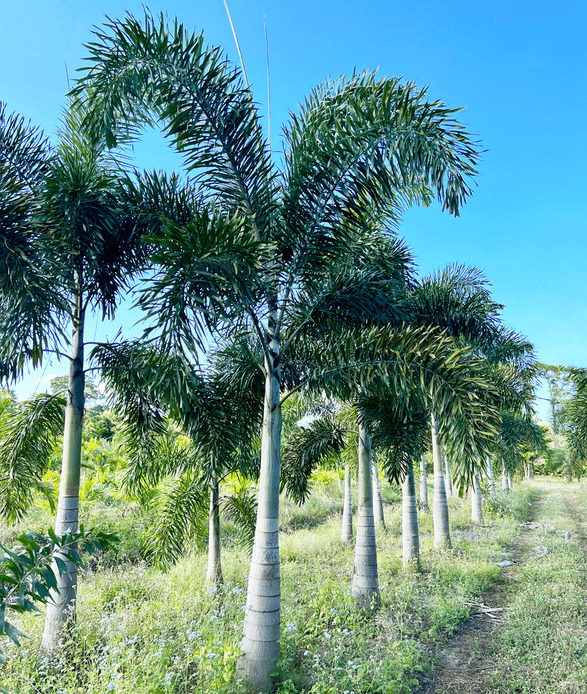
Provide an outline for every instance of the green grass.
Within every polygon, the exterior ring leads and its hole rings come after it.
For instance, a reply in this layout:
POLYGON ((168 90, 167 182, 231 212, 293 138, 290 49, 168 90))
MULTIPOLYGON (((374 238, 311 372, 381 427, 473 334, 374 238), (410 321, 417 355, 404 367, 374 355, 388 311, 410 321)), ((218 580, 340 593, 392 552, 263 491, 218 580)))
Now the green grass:
MULTIPOLYGON (((314 497, 301 509, 283 502, 284 531, 281 541, 283 606, 282 615, 282 659, 279 664, 277 692, 403 694, 415 691, 435 665, 432 654, 435 644, 443 643, 470 614, 465 603, 480 600, 500 574, 496 564, 516 533, 517 522, 527 514, 529 493, 524 487, 512 495, 509 508, 487 517, 491 527, 475 530, 473 535, 457 539, 453 552, 433 551, 429 514, 422 515, 422 573, 401 569, 400 511, 396 489, 384 485, 388 533, 378 532, 379 567, 382 603, 379 611, 357 610, 350 597, 353 568, 353 550, 340 542, 340 493, 335 481, 316 485, 314 497)), ((11 658, 3 673, 5 686, 20 694, 173 694, 219 692, 238 694, 245 689, 235 676, 246 593, 248 555, 230 542, 223 555, 224 586, 216 591, 205 586, 206 557, 201 550, 193 551, 166 574, 146 564, 132 547, 140 546, 140 531, 148 520, 138 522, 139 532, 134 532, 135 510, 119 517, 123 547, 80 583, 78 610, 79 618, 72 640, 59 658, 51 662, 38 659, 37 649, 42 629, 42 618, 27 618, 21 626, 30 636, 21 649, 7 648, 11 658)), ((470 502, 458 499, 450 501, 455 526, 470 527, 470 502)), ((108 527, 118 516, 107 517, 108 527)))
MULTIPOLYGON (((587 551, 586 538, 578 533, 563 501, 570 488, 561 486, 560 491, 549 492, 539 511, 536 521, 553 525, 557 530, 537 529, 528 536, 526 551, 526 561, 518 574, 515 596, 509 607, 503 627, 499 630, 494 655, 497 673, 491 682, 495 694, 577 694, 587 692, 587 551), (531 547, 542 545, 548 548, 546 556, 536 556, 531 547), (571 530, 571 540, 565 539, 564 530, 571 530)), ((583 517, 587 519, 587 488, 574 485, 583 517)))

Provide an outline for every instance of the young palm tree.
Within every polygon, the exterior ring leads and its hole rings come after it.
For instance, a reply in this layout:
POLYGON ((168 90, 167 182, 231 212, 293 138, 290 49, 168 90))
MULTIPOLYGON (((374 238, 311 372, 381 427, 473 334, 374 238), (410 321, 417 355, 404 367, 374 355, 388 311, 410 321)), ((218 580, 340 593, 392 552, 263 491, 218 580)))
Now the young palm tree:
POLYGON ((244 476, 259 474, 255 452, 255 440, 261 424, 261 399, 263 382, 254 362, 251 369, 249 345, 239 340, 212 357, 208 373, 179 355, 173 355, 138 342, 99 346, 92 351, 92 359, 99 367, 113 405, 123 418, 128 462, 123 478, 123 486, 127 492, 140 497, 172 475, 174 479, 150 534, 148 546, 159 565, 168 566, 179 557, 187 540, 204 512, 206 489, 208 493, 208 580, 212 583, 222 582, 220 551, 220 484, 228 474, 238 473, 244 476), (239 358, 242 362, 239 372, 234 372, 239 358))
POLYGON ((89 47, 90 61, 76 93, 87 97, 95 124, 111 144, 135 134, 139 125, 158 119, 200 184, 202 204, 199 218, 186 228, 169 227, 155 259, 163 268, 152 290, 143 294, 143 303, 168 340, 194 346, 207 329, 220 330, 241 321, 255 332, 264 356, 265 389, 258 519, 245 618, 242 667, 256 689, 269 688, 268 674, 278 658, 280 593, 278 537, 278 506, 281 423, 282 357, 299 334, 311 326, 315 335, 324 334, 337 317, 377 312, 377 296, 386 288, 371 272, 324 277, 324 268, 360 237, 368 248, 372 229, 364 220, 399 217, 402 207, 437 194, 444 208, 456 215, 470 191, 467 179, 474 174, 479 150, 455 118, 456 110, 428 100, 425 90, 395 78, 378 79, 371 72, 326 84, 312 93, 285 131, 284 171, 279 173, 273 162, 251 93, 243 83, 240 72, 229 67, 219 49, 205 47, 203 37, 188 34, 177 21, 171 28, 147 15, 143 23, 128 15, 125 20, 109 22, 89 47), (369 284, 372 302, 363 301, 369 284))

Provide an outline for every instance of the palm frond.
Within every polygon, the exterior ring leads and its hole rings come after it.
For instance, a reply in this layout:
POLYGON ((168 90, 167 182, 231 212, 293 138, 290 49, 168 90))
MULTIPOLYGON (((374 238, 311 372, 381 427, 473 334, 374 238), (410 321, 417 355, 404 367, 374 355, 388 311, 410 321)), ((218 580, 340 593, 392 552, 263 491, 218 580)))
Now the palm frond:
POLYGON ((249 490, 245 488, 241 488, 232 493, 221 498, 221 508, 225 518, 235 524, 239 544, 247 550, 251 550, 254 542, 255 529, 257 514, 257 500, 254 494, 249 490))
POLYGON ((202 539, 205 535, 207 527, 208 496, 206 487, 202 485, 199 477, 189 473, 185 473, 175 480, 170 489, 160 496, 157 519, 153 525, 148 531, 145 540, 145 548, 156 564, 163 569, 169 568, 182 554, 188 541, 193 538, 202 539))
POLYGON ((318 418, 304 426, 299 426, 289 435, 282 454, 280 485, 280 490, 284 492, 298 504, 305 503, 310 493, 310 478, 313 471, 326 459, 340 453, 345 445, 345 431, 335 417, 318 418))
POLYGON ((455 462, 455 473, 467 484, 471 473, 470 463, 474 460, 485 459, 489 454, 493 441, 499 430, 499 413, 496 406, 496 396, 483 362, 475 358, 469 349, 457 346, 452 338, 434 327, 426 328, 405 328, 400 330, 372 329, 359 334, 349 331, 345 339, 326 341, 313 341, 304 345, 307 360, 314 363, 313 371, 309 369, 308 386, 322 388, 331 394, 345 400, 353 399, 358 392, 369 392, 374 386, 387 389, 390 398, 399 397, 408 409, 420 410, 423 403, 438 414, 442 439, 455 462))
POLYGON ((397 393, 377 394, 373 391, 368 394, 362 394, 358 401, 359 416, 368 427, 373 445, 380 454, 379 458, 389 482, 401 483, 406 470, 407 462, 421 455, 426 449, 429 432, 429 415, 423 403, 420 408, 415 408, 413 403, 407 408, 400 400, 397 393))
POLYGON ((270 239, 274 213, 275 186, 269 150, 262 133, 256 108, 249 90, 243 84, 240 71, 230 67, 220 49, 205 46, 203 36, 188 33, 178 21, 169 27, 162 15, 157 19, 146 13, 143 23, 128 14, 123 21, 108 20, 103 29, 95 30, 95 40, 86 45, 90 55, 74 93, 88 100, 88 108, 94 115, 94 126, 104 133, 111 147, 118 140, 136 136, 137 128, 158 119, 164 126, 164 132, 183 155, 187 168, 206 180, 209 189, 241 215, 253 217, 257 239, 270 239))
POLYGON ((62 432, 64 423, 65 399, 59 396, 53 396, 42 394, 34 399, 14 406, 3 419, 0 434, 0 517, 10 521, 16 520, 23 516, 31 503, 35 492, 43 489, 43 479, 54 444, 54 436, 62 432))
POLYGON ((430 200, 433 190, 448 211, 456 215, 471 191, 468 181, 476 172, 475 166, 479 155, 478 148, 455 117, 460 109, 451 109, 439 101, 428 101, 426 92, 411 82, 405 83, 395 77, 378 79, 374 73, 364 72, 347 80, 329 81, 313 92, 285 130, 287 171, 284 204, 287 234, 284 242, 297 264, 304 264, 304 256, 335 240, 343 221, 360 224, 365 214, 372 216, 376 210, 385 211, 387 218, 399 218, 403 208, 414 202, 430 200))
POLYGON ((139 304, 147 314, 146 319, 154 325, 149 332, 157 331, 164 342, 179 350, 185 346, 192 352, 205 348, 204 335, 211 329, 230 326, 240 319, 247 319, 253 307, 258 304, 263 285, 261 272, 268 258, 269 245, 258 242, 246 218, 241 215, 226 216, 216 207, 200 207, 187 225, 181 226, 168 222, 164 237, 150 237, 145 240, 155 247, 151 260, 160 267, 155 277, 140 293, 139 304))

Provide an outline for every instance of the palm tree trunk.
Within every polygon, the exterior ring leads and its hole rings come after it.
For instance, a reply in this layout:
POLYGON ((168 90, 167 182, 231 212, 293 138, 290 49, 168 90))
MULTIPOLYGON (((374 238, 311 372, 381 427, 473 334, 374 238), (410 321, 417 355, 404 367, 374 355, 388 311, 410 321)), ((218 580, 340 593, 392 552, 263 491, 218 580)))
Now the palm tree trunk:
POLYGON ((445 481, 446 493, 447 499, 452 498, 453 494, 452 481, 450 465, 449 457, 446 455, 445 451, 441 449, 442 456, 444 457, 445 467, 445 481))
POLYGON ((412 459, 407 460, 408 468, 402 484, 402 528, 403 550, 403 560, 404 566, 411 564, 419 570, 419 537, 417 507, 417 503, 414 478, 414 473, 412 459))
POLYGON ((352 595, 360 607, 378 606, 379 601, 379 594, 375 529, 373 512, 372 473, 371 446, 370 437, 364 426, 359 424, 359 478, 357 532, 355 550, 355 559, 352 595))
POLYGON ((482 497, 480 481, 480 476, 478 468, 475 468, 475 474, 473 479, 472 502, 472 520, 475 525, 483 525, 484 523, 482 508, 482 497))
POLYGON ((208 556, 207 577, 207 582, 216 585, 220 585, 223 581, 221 562, 220 526, 219 503, 219 484, 215 473, 213 473, 210 491, 209 522, 208 556))
POLYGON ((272 685, 269 675, 280 655, 279 641, 280 633, 280 590, 279 525, 279 485, 282 418, 280 399, 279 342, 275 337, 270 343, 271 359, 266 361, 266 377, 261 450, 261 462, 257 519, 249 577, 246 607, 241 648, 243 653, 237 668, 254 692, 269 691, 272 685))
POLYGON ((496 492, 494 474, 492 462, 491 458, 489 458, 488 463, 488 478, 489 492, 491 497, 494 498, 496 497, 496 492))
POLYGON ((426 463, 425 456, 423 453, 420 460, 420 503, 423 509, 427 509, 428 505, 428 492, 426 470, 426 463))
POLYGON ((351 488, 351 479, 348 462, 345 466, 344 502, 343 509, 341 541, 347 543, 352 543, 353 539, 352 522, 352 511, 351 488))
MULTIPOLYGON (((79 508, 79 491, 80 481, 85 379, 84 368, 84 312, 81 290, 75 298, 74 313, 72 323, 72 355, 70 363, 68 388, 63 441, 62 464, 59 494, 54 529, 57 536, 78 532, 79 508)), ((57 577, 57 591, 52 591, 47 607, 41 651, 51 652, 57 649, 65 636, 69 625, 75 621, 78 568, 62 554, 59 558, 65 562, 66 569, 60 576, 57 564, 53 562, 53 569, 57 577)))
POLYGON ((434 468, 433 520, 434 528, 434 546, 437 548, 451 548, 451 543, 449 525, 449 517, 447 500, 444 481, 442 456, 438 430, 435 417, 432 414, 432 441, 434 468))
POLYGON ((337 460, 336 465, 336 473, 338 488, 340 492, 343 492, 343 487, 341 482, 341 478, 339 466, 337 460))
POLYGON ((373 501, 374 505, 374 522, 380 524, 384 530, 386 530, 383 505, 381 491, 377 461, 376 460, 376 456, 372 453, 372 467, 373 487, 374 497, 373 501))
POLYGON ((509 473, 507 473, 507 485, 508 490, 512 490, 513 489, 513 485, 511 477, 509 473))
POLYGON ((508 475, 504 466, 503 468, 502 466, 502 488, 505 492, 509 489, 508 482, 508 475))

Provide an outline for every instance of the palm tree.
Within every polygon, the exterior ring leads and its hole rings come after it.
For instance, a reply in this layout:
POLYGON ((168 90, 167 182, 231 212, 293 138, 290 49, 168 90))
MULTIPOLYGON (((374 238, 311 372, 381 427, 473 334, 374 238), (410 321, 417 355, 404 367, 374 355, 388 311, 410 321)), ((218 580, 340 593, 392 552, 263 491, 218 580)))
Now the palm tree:
POLYGON ((484 521, 482 507, 482 496, 480 480, 480 474, 478 468, 475 468, 475 473, 473 478, 472 493, 472 520, 475 525, 483 525, 484 521))
POLYGON ((373 465, 372 470, 373 482, 372 480, 374 498, 373 505, 375 523, 380 525, 385 531, 386 529, 383 505, 379 475, 379 467, 377 462, 377 458, 374 451, 372 456, 373 460, 373 465))
POLYGON ((174 481, 150 534, 148 546, 160 566, 168 566, 179 557, 191 530, 197 527, 205 505, 206 489, 208 493, 208 582, 222 583, 220 551, 220 484, 230 474, 257 476, 256 439, 261 422, 261 398, 263 382, 256 364, 251 362, 250 345, 239 339, 211 357, 208 371, 188 362, 181 354, 170 354, 139 342, 97 346, 92 353, 92 359, 99 367, 113 407, 123 416, 128 463, 123 479, 123 486, 128 493, 141 497, 172 475, 174 481))
MULTIPOLYGON (((13 264, 2 286, 0 329, 1 359, 13 377, 20 373, 27 358, 36 366, 48 351, 70 363, 66 399, 61 480, 55 523, 56 534, 77 533, 85 377, 84 355, 85 345, 84 333, 86 314, 92 310, 100 311, 103 317, 112 317, 119 298, 142 264, 144 255, 139 236, 146 228, 152 230, 159 224, 157 210, 144 209, 137 215, 137 188, 123 175, 117 172, 102 140, 91 137, 82 125, 83 111, 78 103, 73 103, 65 116, 56 150, 49 150, 39 131, 26 127, 18 117, 0 117, 2 155, 3 189, 10 188, 10 176, 17 180, 8 209, 11 214, 3 216, 1 232, 10 242, 7 246, 13 258, 16 249, 20 249, 21 260, 13 264), (66 332, 67 323, 70 327, 70 338, 66 332)), ((48 606, 42 648, 49 651, 56 648, 67 623, 75 617, 77 567, 66 560, 68 571, 60 573, 56 592, 48 606)))
POLYGON ((278 534, 278 507, 282 388, 281 357, 301 333, 312 327, 314 335, 325 334, 338 317, 377 312, 377 298, 387 287, 370 272, 324 276, 328 264, 361 238, 368 248, 373 226, 365 220, 397 219, 403 207, 437 194, 444 208, 455 215, 471 191, 466 179, 474 174, 479 150, 455 118, 456 110, 428 100, 425 90, 395 78, 378 79, 371 72, 324 84, 312 93, 285 131, 284 171, 280 173, 273 162, 250 90, 243 84, 240 71, 229 68, 219 48, 205 48, 203 36, 189 35, 177 21, 171 28, 147 15, 143 23, 128 15, 124 21, 110 21, 89 46, 90 61, 76 91, 87 99, 95 124, 111 144, 134 135, 141 124, 159 119, 167 136, 184 156, 188 172, 198 176, 201 193, 200 216, 184 229, 170 225, 155 257, 162 269, 153 288, 144 293, 142 302, 167 340, 195 346, 207 330, 218 331, 244 322, 254 331, 262 349, 265 389, 258 518, 245 617, 242 668, 254 688, 265 689, 270 685, 268 674, 278 658, 280 593, 278 534), (363 302, 369 284, 372 304, 363 302))

